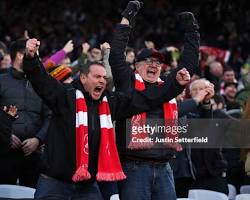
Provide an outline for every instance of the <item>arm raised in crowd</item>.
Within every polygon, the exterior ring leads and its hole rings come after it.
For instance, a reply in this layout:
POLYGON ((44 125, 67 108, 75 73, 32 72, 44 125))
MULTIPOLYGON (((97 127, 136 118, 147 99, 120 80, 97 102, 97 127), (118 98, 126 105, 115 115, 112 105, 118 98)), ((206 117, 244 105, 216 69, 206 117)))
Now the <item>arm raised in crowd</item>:
POLYGON ((50 66, 50 65, 55 66, 59 65, 66 56, 66 55, 70 53, 74 50, 74 46, 72 40, 69 40, 62 49, 58 51, 48 58, 43 64, 46 68, 50 66))
POLYGON ((184 48, 178 65, 178 69, 185 67, 189 72, 191 76, 198 70, 195 69, 199 67, 199 53, 200 39, 200 35, 198 31, 199 27, 193 13, 189 12, 183 12, 179 14, 178 22, 181 30, 184 34, 184 48))
POLYGON ((109 63, 110 47, 109 43, 106 42, 102 44, 101 43, 100 48, 102 52, 103 58, 103 63, 105 68, 107 72, 107 74, 108 88, 111 92, 112 90, 114 85, 113 84, 113 79, 111 69, 111 67, 109 63))
POLYGON ((53 78, 49 75, 48 75, 43 66, 39 58, 36 53, 39 47, 40 43, 37 39, 29 39, 26 44, 26 50, 25 55, 23 61, 23 69, 27 76, 27 79, 31 82, 32 86, 38 95, 43 99, 46 104, 53 112, 58 113, 63 99, 58 97, 64 95, 65 91, 63 84, 53 78))
POLYGON ((132 78, 134 75, 133 70, 127 65, 124 53, 128 42, 131 28, 130 28, 128 20, 124 17, 121 23, 122 24, 118 24, 115 30, 114 36, 112 41, 111 44, 111 49, 109 59, 109 63, 111 67, 111 72, 112 70, 114 84, 117 91, 126 91, 133 87, 133 83, 132 78))
POLYGON ((126 91, 130 90, 133 86, 133 78, 134 74, 132 69, 127 65, 124 53, 128 42, 131 28, 130 24, 134 24, 135 20, 135 18, 137 14, 143 5, 143 3, 138 1, 130 1, 127 6, 125 10, 122 13, 123 19, 122 17, 121 23, 117 25, 111 45, 111 50, 109 58, 109 61, 111 68, 113 76, 113 79, 116 90, 121 91, 126 91))

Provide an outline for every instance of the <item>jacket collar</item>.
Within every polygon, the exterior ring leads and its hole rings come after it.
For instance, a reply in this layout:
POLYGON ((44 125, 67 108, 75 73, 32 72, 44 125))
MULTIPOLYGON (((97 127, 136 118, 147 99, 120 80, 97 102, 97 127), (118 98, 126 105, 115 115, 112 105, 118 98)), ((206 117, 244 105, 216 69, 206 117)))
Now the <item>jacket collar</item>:
POLYGON ((17 70, 15 68, 11 67, 10 70, 11 75, 15 78, 18 79, 24 79, 25 77, 25 73, 17 70))

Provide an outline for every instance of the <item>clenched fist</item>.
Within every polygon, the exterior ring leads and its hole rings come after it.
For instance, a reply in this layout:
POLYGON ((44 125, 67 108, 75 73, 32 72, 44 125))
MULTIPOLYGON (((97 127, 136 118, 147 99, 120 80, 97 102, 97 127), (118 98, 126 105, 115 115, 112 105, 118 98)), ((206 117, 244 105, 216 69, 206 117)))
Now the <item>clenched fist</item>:
POLYGON ((183 12, 178 14, 178 23, 180 27, 180 29, 184 32, 192 32, 199 29, 199 25, 198 25, 197 21, 194 16, 193 13, 189 12, 183 12))
POLYGON ((33 58, 38 50, 40 45, 40 41, 34 38, 32 39, 28 39, 26 43, 26 48, 25 52, 27 57, 33 58))
POLYGON ((137 14, 143 5, 143 2, 141 2, 136 0, 134 1, 129 1, 129 3, 127 5, 126 9, 122 12, 122 16, 124 17, 132 24, 134 23, 134 19, 137 14))
POLYGON ((190 78, 191 80, 189 72, 185 69, 187 68, 182 68, 184 69, 179 70, 176 75, 176 79, 179 84, 182 85, 186 85, 188 82, 189 84, 190 78))

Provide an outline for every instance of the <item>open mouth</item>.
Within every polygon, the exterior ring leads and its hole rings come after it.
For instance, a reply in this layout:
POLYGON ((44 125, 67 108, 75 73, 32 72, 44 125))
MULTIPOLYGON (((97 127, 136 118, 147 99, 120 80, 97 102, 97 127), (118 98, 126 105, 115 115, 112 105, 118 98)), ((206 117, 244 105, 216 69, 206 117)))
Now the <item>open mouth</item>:
POLYGON ((103 89, 103 87, 101 86, 97 86, 94 88, 94 92, 97 93, 101 93, 103 89))
POLYGON ((150 76, 155 76, 156 75, 156 71, 154 70, 147 70, 147 75, 150 76))

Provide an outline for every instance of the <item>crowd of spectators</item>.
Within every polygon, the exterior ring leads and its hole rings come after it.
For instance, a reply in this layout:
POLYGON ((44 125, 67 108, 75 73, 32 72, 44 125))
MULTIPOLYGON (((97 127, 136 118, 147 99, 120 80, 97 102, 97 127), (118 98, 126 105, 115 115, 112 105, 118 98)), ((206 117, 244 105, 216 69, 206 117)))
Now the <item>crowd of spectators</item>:
MULTIPOLYGON (((50 54, 60 48, 63 43, 72 38, 76 46, 80 46, 83 41, 87 41, 94 46, 105 41, 110 42, 115 25, 120 19, 120 13, 128 1, 108 0, 92 0, 91 2, 84 0, 64 1, 52 0, 40 1, 36 0, 32 1, 23 1, 4 0, 0 2, 0 40, 6 42, 20 38, 26 29, 30 36, 38 38, 42 41, 41 54, 43 56, 50 54)), ((152 0, 145 0, 143 10, 138 17, 136 27, 131 36, 130 44, 134 44, 133 48, 138 48, 143 47, 144 40, 151 40, 155 42, 157 49, 167 45, 179 46, 179 39, 176 30, 176 14, 181 11, 186 10, 191 11, 196 15, 200 25, 201 43, 208 45, 231 50, 235 53, 236 58, 241 61, 247 59, 249 52, 248 48, 250 41, 249 29, 250 17, 249 5, 246 0, 232 1, 221 0, 217 1, 207 0, 202 1, 190 0, 186 1, 162 0, 150 1, 152 0)))

